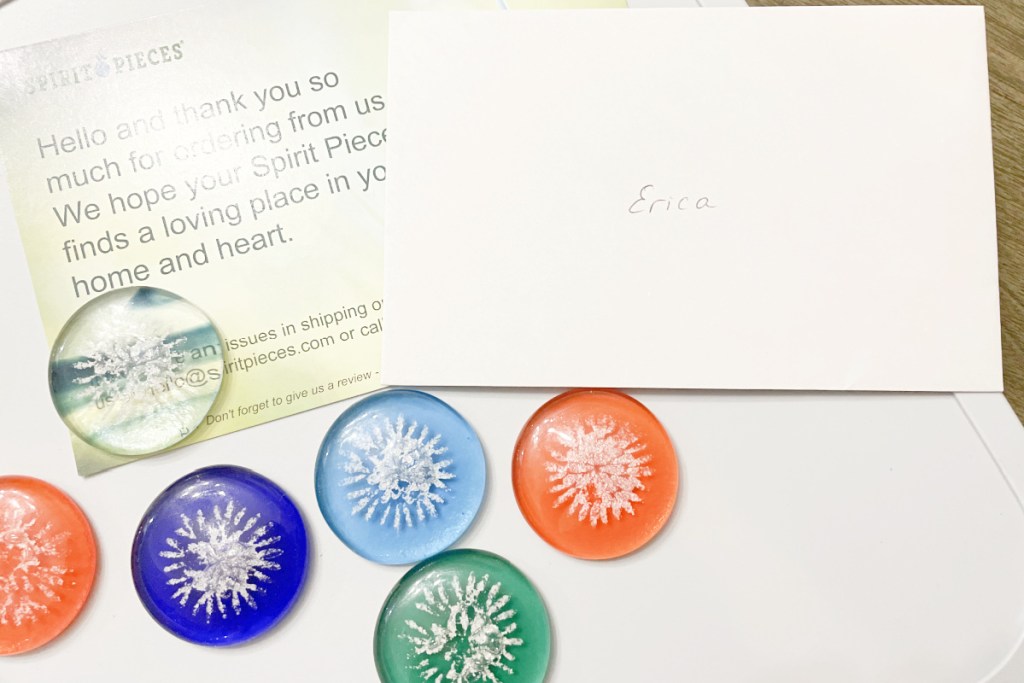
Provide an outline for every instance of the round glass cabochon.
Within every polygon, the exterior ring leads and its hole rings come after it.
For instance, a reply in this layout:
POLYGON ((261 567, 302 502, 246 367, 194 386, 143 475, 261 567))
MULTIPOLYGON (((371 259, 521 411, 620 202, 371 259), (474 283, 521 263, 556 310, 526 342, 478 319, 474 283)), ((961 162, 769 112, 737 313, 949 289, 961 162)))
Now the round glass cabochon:
POLYGON ((367 559, 384 564, 414 563, 449 547, 468 529, 480 507, 485 487, 486 469, 481 442, 468 422, 446 403, 426 393, 409 390, 388 390, 362 399, 344 411, 329 430, 321 446, 315 472, 316 493, 321 512, 336 535, 353 550, 367 559))
POLYGON ((77 617, 92 590, 97 564, 97 548, 90 524, 80 509, 66 494, 44 481, 23 476, 1 476, 0 481, 0 655, 16 654, 42 646, 63 632, 77 617))
POLYGON ((132 287, 108 292, 84 304, 68 321, 57 337, 51 354, 49 372, 51 396, 58 413, 71 431, 88 443, 112 454, 140 455, 163 450, 184 439, 201 424, 218 394, 224 370, 221 339, 208 317, 195 306, 170 292, 148 287, 132 287))
POLYGON ((549 617, 542 600, 529 580, 514 566, 502 557, 480 550, 454 550, 445 552, 414 567, 400 580, 387 599, 380 614, 374 640, 374 654, 378 672, 383 683, 466 683, 492 681, 507 683, 543 683, 548 666, 551 646, 549 617))
POLYGON ((625 555, 649 541, 667 522, 675 503, 678 487, 678 468, 675 450, 663 426, 642 403, 620 392, 605 390, 575 390, 561 394, 542 406, 525 425, 516 444, 513 460, 513 488, 524 518, 545 541, 562 551, 583 559, 607 559, 625 555))
POLYGON ((233 466, 215 466, 195 471, 172 484, 155 499, 140 522, 132 550, 132 570, 136 590, 144 606, 161 626, 182 639, 205 645, 232 645, 250 640, 276 625, 295 603, 305 580, 308 559, 306 530, 299 511, 289 497, 272 481, 250 470, 233 466))

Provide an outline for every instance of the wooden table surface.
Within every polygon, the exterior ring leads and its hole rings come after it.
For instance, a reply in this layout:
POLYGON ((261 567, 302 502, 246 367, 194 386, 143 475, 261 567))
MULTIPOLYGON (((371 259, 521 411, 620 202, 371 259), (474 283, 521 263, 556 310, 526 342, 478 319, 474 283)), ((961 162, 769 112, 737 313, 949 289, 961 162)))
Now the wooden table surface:
POLYGON ((748 0, 749 6, 867 5, 871 4, 908 5, 917 4, 982 5, 986 8, 998 228, 1002 334, 1005 393, 1018 416, 1024 421, 1024 106, 1024 0, 929 0, 925 2, 909 0, 748 0))

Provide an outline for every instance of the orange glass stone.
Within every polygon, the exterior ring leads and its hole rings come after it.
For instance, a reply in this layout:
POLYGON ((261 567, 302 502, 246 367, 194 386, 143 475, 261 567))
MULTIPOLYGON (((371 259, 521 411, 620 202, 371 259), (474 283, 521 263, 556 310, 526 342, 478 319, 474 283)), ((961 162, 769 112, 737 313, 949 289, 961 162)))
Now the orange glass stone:
POLYGON ((517 441, 513 461, 513 484, 517 501, 526 520, 545 541, 565 553, 584 559, 607 559, 623 556, 646 544, 666 523, 674 506, 678 489, 678 465, 671 439, 657 418, 642 403, 618 391, 585 389, 566 392, 545 403, 526 423, 517 441))
POLYGON ((1 476, 0 481, 0 656, 21 653, 44 645, 65 630, 81 611, 91 591, 96 573, 97 557, 96 543, 90 524, 78 506, 63 492, 46 482, 24 476, 1 476))

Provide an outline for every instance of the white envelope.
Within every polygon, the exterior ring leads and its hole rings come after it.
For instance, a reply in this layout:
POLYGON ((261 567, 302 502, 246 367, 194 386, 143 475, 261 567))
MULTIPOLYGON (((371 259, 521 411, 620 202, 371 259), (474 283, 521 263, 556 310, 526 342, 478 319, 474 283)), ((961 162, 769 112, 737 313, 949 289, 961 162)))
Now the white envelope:
POLYGON ((946 7, 821 8, 392 14, 390 48, 384 381, 391 384, 865 390, 996 391, 1002 390, 994 199, 984 19, 982 8, 946 7))

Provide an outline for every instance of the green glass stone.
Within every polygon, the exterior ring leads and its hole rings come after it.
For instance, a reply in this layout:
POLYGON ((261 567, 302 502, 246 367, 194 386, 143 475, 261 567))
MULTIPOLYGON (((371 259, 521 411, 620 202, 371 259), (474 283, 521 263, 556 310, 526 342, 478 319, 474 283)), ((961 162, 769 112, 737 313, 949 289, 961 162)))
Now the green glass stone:
POLYGON ((542 683, 546 674, 550 653, 550 625, 546 609, 537 591, 526 577, 504 558, 488 552, 467 549, 447 551, 417 565, 400 580, 385 602, 379 618, 374 641, 374 653, 378 672, 383 683, 542 683))

